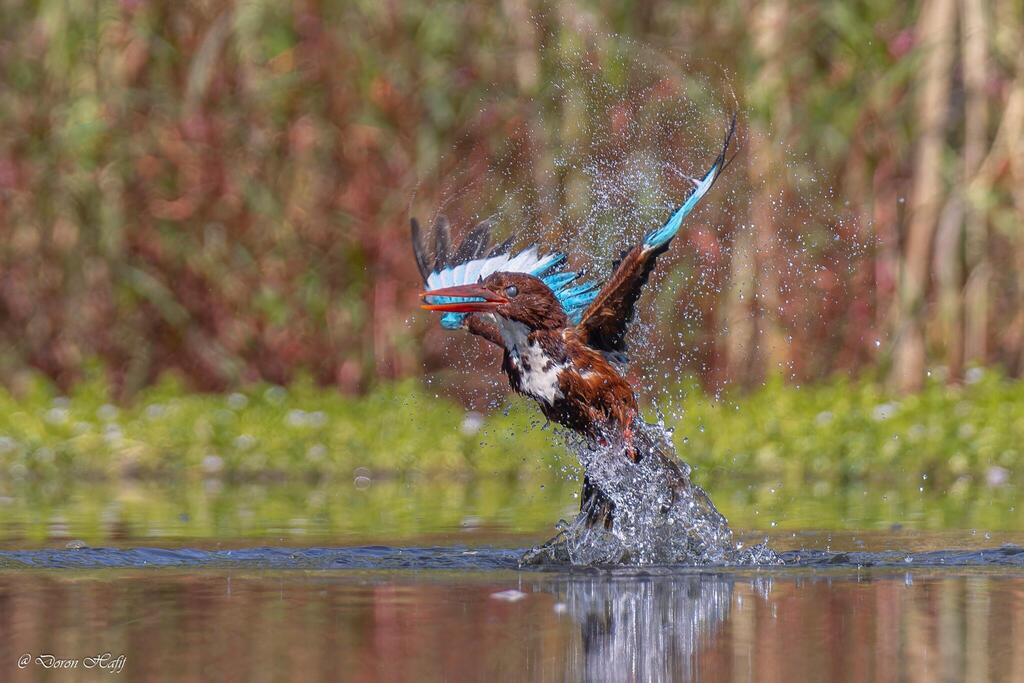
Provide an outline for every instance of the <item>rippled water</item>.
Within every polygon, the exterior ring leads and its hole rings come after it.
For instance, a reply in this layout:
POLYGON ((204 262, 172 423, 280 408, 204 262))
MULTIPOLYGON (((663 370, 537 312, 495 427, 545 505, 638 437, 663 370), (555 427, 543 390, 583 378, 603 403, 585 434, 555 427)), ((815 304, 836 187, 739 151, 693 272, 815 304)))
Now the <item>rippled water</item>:
POLYGON ((1024 681, 1024 539, 1014 497, 986 496, 966 512, 913 492, 898 505, 891 491, 846 492, 842 499, 802 497, 800 507, 775 507, 775 486, 753 501, 747 488, 714 489, 716 501, 740 528, 733 540, 748 547, 767 539, 785 563, 775 567, 687 567, 669 564, 614 569, 544 565, 519 567, 520 557, 551 534, 551 521, 575 513, 574 484, 557 490, 518 482, 435 485, 375 481, 370 488, 261 486, 165 489, 83 483, 32 497, 20 488, 0 503, 0 680, 112 680, 110 673, 80 668, 73 673, 43 670, 34 660, 19 670, 19 658, 44 653, 81 661, 105 652, 126 657, 119 680, 568 681, 779 681, 1024 681), (931 532, 926 524, 949 525, 951 520, 988 520, 1004 525, 931 532), (770 528, 776 518, 788 528, 770 528))
POLYGON ((104 548, 74 547, 0 551, 0 569, 99 569, 176 568, 258 570, 459 570, 472 571, 517 570, 542 572, 601 571, 617 576, 668 575, 743 568, 760 570, 768 574, 786 569, 825 568, 863 569, 870 568, 936 568, 940 567, 983 568, 1024 568, 1024 547, 1008 544, 998 547, 958 550, 937 550, 921 552, 796 550, 778 553, 779 564, 759 566, 743 565, 700 566, 663 564, 632 567, 594 565, 585 567, 556 564, 522 563, 527 549, 455 546, 413 547, 368 546, 337 548, 262 547, 215 550, 184 548, 104 548))
MULTIPOLYGON (((508 548, 490 546, 159 548, 44 548, 0 551, 0 664, 4 680, 34 680, 48 673, 33 661, 19 670, 19 657, 47 653, 78 660, 106 652, 125 655, 125 680, 562 681, 931 680, 1024 681, 1024 547, 1017 545, 906 552, 882 549, 902 539, 879 534, 868 538, 803 535, 773 540, 775 544, 867 546, 865 550, 783 550, 783 566, 764 568, 690 568, 667 566, 609 569, 517 566, 526 545, 508 548)), ((75 680, 110 680, 110 673, 78 668, 75 680)), ((50 671, 53 681, 70 674, 50 671)))

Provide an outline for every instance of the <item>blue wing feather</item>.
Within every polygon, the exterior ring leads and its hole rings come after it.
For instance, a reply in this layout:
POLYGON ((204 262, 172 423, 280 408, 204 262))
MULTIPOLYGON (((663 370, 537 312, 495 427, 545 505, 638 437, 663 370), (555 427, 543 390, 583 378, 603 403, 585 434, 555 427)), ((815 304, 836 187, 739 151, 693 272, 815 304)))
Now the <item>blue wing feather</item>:
POLYGON ((560 252, 556 252, 544 258, 543 262, 529 273, 535 276, 541 277, 558 267, 562 266, 567 260, 567 254, 560 252))
POLYGON ((720 154, 707 172, 699 181, 695 181, 695 189, 661 227, 648 233, 644 240, 644 249, 659 249, 666 246, 678 232, 683 221, 710 189, 731 159, 727 159, 726 155, 731 141, 736 131, 736 118, 734 114, 720 154))
POLYGON ((571 271, 558 272, 542 277, 542 281, 553 291, 557 291, 573 281, 579 276, 578 273, 571 271))
POLYGON ((683 221, 710 189, 720 170, 722 163, 717 162, 696 185, 695 189, 684 202, 670 217, 663 226, 648 233, 644 240, 645 247, 656 248, 663 246, 676 235, 683 221))
MULTIPOLYGON (((493 254, 485 259, 478 259, 466 263, 454 264, 430 273, 427 279, 428 290, 461 284, 468 284, 493 272, 508 269, 517 272, 525 272, 540 278, 553 291, 570 319, 577 322, 584 309, 596 295, 596 284, 589 283, 583 286, 567 287, 583 274, 578 271, 568 271, 558 270, 567 262, 567 255, 561 251, 541 256, 537 255, 534 247, 519 253, 493 254), (526 253, 532 251, 532 258, 526 253)), ((462 328, 467 314, 447 312, 441 315, 440 321, 443 328, 453 330, 462 328)), ((455 300, 449 297, 430 297, 431 303, 447 303, 455 300)))
MULTIPOLYGON (((458 264, 447 263, 427 274, 426 259, 417 251, 418 263, 429 290, 461 284, 470 284, 492 273, 504 270, 528 273, 540 278, 554 293, 572 323, 579 324, 584 312, 600 293, 602 283, 590 281, 575 284, 583 275, 582 271, 559 270, 567 262, 567 255, 559 251, 540 257, 534 245, 516 254, 512 254, 505 244, 483 256, 458 264)), ((736 128, 736 119, 734 115, 721 153, 709 170, 699 181, 694 180, 695 188, 682 204, 662 226, 648 233, 643 242, 644 251, 655 250, 662 251, 678 232, 684 220, 710 189, 727 164, 726 154, 736 128)), ((464 326, 466 313, 448 313, 441 315, 441 326, 447 329, 458 329, 464 326)), ((414 251, 418 246, 418 226, 413 222, 414 251)), ((447 297, 432 297, 431 301, 442 303, 454 301, 447 297)))

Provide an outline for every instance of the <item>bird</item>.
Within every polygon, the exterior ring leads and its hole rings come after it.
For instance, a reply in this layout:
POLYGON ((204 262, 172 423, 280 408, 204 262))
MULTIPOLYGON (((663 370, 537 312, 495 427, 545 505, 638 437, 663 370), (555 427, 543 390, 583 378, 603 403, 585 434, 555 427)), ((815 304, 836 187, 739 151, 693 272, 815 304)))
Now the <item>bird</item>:
MULTIPOLYGON (((734 114, 717 157, 702 177, 692 179, 693 189, 661 226, 648 232, 640 243, 622 253, 605 282, 586 280, 584 271, 567 269, 568 255, 561 251, 543 255, 535 243, 514 254, 509 241, 490 247, 493 218, 478 223, 453 250, 448 219, 439 214, 433 224, 434 259, 429 259, 422 228, 414 217, 410 222, 414 256, 424 283, 421 308, 441 314, 441 327, 450 330, 465 330, 503 349, 502 368, 512 389, 536 402, 545 418, 568 429, 597 447, 613 446, 634 463, 651 454, 663 458, 685 480, 677 465, 646 438, 636 391, 627 377, 628 355, 626 339, 642 291, 660 255, 666 252, 686 218, 705 196, 735 156, 730 150, 737 126, 734 114)), ((614 502, 584 473, 581 509, 589 525, 613 528, 615 517, 614 502)))

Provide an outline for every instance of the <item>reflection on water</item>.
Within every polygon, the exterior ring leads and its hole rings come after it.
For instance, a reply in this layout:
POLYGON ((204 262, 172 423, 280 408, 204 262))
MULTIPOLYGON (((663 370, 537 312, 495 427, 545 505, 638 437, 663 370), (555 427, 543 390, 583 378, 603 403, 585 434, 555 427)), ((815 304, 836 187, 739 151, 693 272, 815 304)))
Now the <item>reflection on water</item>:
POLYGON ((661 680, 676 681, 693 679, 696 657, 705 643, 711 640, 729 615, 733 582, 729 577, 686 575, 671 579, 651 580, 610 581, 605 578, 584 579, 570 578, 541 589, 556 593, 566 606, 565 612, 579 625, 579 644, 568 651, 566 658, 566 672, 569 678, 582 680, 639 681, 661 680))
MULTIPOLYGON (((516 571, 522 549, 549 536, 554 519, 575 514, 574 483, 561 486, 495 479, 465 482, 380 480, 361 490, 349 483, 216 485, 206 482, 164 486, 125 482, 31 487, 0 482, 0 680, 112 680, 108 673, 80 668, 73 674, 16 666, 25 652, 78 659, 108 652, 126 657, 120 680, 569 681, 603 680, 806 681, 1024 681, 1024 524, 1016 492, 995 493, 972 501, 910 493, 848 491, 841 496, 786 498, 772 485, 715 489, 715 498, 738 527, 771 528, 771 542, 791 566, 767 571, 682 571, 659 568, 613 572, 516 571), (397 548, 398 541, 445 548, 397 548), (961 531, 930 532, 953 524, 961 531), (381 541, 387 546, 344 547, 381 541)), ((742 540, 759 543, 764 533, 750 533, 742 540)))
MULTIPOLYGON (((538 543, 551 536, 558 518, 572 519, 579 508, 579 482, 548 475, 540 480, 493 478, 462 480, 446 478, 373 479, 361 489, 350 481, 238 483, 183 480, 152 482, 131 480, 16 482, 0 478, 0 546, 29 547, 48 541, 80 539, 94 545, 154 543, 167 544, 175 539, 260 540, 281 544, 284 538, 300 544, 388 542, 430 534, 460 534, 469 539, 483 530, 535 535, 538 543)), ((695 479, 705 488, 734 529, 760 529, 771 532, 812 529, 889 531, 895 525, 914 533, 926 529, 977 529, 979 533, 1024 530, 1024 505, 1019 505, 1024 490, 1008 485, 995 491, 979 490, 968 496, 922 493, 916 486, 905 492, 856 487, 817 497, 772 481, 745 484, 733 476, 710 487, 706 471, 695 479)))
MULTIPOLYGON (((1024 576, 1017 570, 784 570, 772 572, 585 574, 443 571, 234 571, 208 568, 187 574, 179 570, 1 571, 0 580, 0 675, 5 680, 31 680, 43 675, 35 663, 20 671, 15 663, 21 654, 48 652, 69 659, 109 652, 126 656, 125 679, 202 680, 385 680, 598 681, 697 680, 716 681, 959 680, 1024 681, 1024 576)), ((109 680, 109 674, 79 669, 79 680, 109 680)))

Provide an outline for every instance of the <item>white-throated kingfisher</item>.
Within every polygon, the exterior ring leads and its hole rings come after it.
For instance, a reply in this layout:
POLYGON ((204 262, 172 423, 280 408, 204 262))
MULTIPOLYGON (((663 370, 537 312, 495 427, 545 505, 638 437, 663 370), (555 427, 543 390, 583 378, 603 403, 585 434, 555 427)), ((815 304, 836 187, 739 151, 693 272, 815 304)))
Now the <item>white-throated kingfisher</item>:
MULTIPOLYGON (((659 255, 666 251, 685 218, 708 192, 730 160, 727 156, 737 123, 734 115, 720 153, 703 178, 693 180, 694 189, 661 227, 648 233, 641 243, 623 253, 606 283, 577 282, 583 273, 562 269, 568 257, 562 253, 540 254, 534 245, 514 255, 507 243, 490 248, 490 220, 475 226, 454 251, 450 249, 448 220, 439 215, 434 224, 434 260, 429 262, 417 220, 411 219, 413 250, 425 285, 422 308, 443 313, 441 324, 448 329, 465 329, 503 348, 502 368, 514 390, 535 400, 546 418, 572 430, 598 445, 621 444, 625 455, 636 462, 644 452, 633 444, 641 421, 636 394, 624 374, 627 359, 625 337, 634 316, 636 303, 659 255)), ((585 478, 582 507, 595 504, 603 510, 592 517, 610 527, 611 509, 585 478)))

